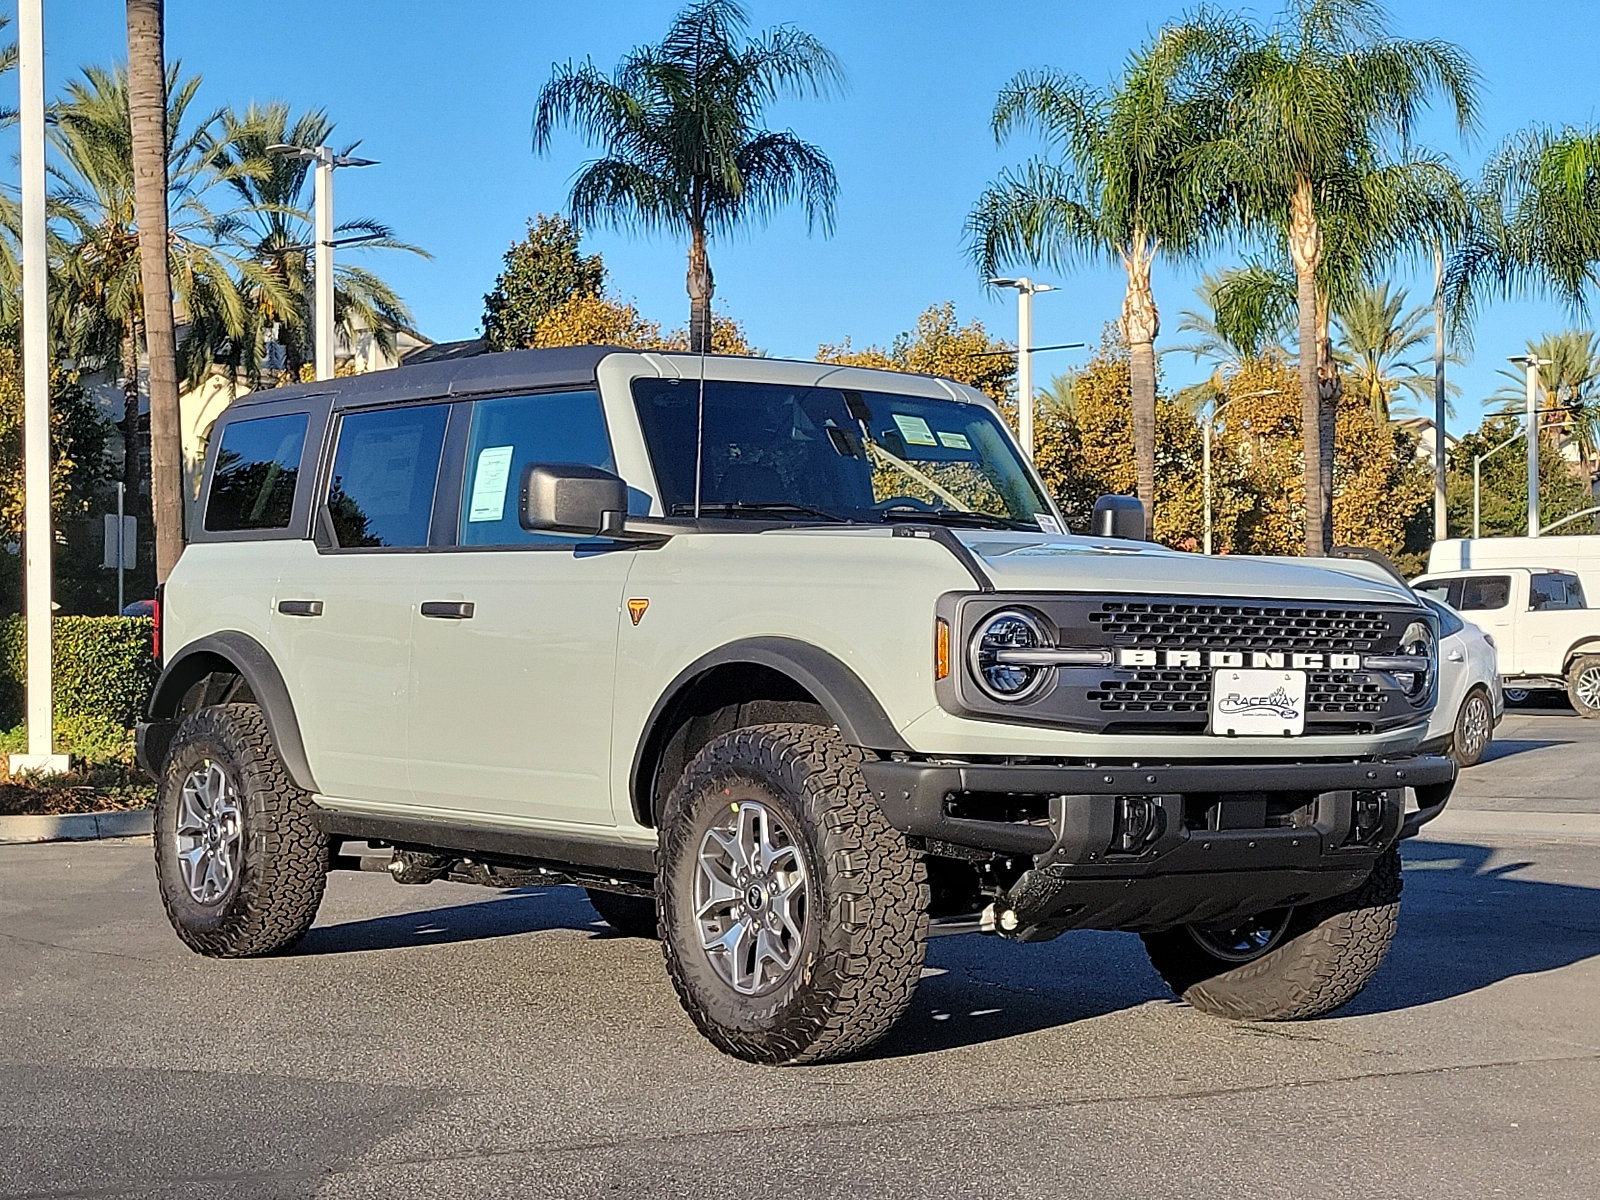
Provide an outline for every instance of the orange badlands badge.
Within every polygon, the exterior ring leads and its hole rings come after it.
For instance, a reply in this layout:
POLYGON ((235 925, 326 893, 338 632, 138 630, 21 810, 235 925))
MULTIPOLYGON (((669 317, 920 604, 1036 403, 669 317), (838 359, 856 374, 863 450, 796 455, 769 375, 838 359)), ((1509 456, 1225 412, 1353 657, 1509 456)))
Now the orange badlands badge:
POLYGON ((627 601, 627 607, 633 626, 638 626, 650 603, 647 598, 634 598, 627 601))

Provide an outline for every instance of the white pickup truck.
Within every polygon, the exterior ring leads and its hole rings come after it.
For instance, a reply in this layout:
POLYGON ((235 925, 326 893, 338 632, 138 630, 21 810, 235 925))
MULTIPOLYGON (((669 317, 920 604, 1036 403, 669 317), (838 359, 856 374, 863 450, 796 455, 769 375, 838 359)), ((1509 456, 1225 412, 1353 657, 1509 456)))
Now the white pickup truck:
POLYGON ((1448 603, 1492 636, 1499 654, 1499 668, 1507 691, 1565 688, 1575 710, 1584 717, 1600 717, 1600 609, 1587 607, 1581 579, 1574 572, 1526 567, 1500 567, 1432 573, 1412 581, 1415 591, 1448 603))

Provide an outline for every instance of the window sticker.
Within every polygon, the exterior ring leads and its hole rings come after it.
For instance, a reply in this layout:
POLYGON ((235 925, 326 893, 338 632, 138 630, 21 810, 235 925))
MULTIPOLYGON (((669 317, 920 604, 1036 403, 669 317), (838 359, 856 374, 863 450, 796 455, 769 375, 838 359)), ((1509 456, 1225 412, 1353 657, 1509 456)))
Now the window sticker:
POLYGON ((1063 531, 1058 520, 1051 514, 1038 513, 1034 515, 1036 523, 1041 531, 1047 534, 1061 535, 1063 531))
POLYGON ((506 494, 514 446, 485 447, 479 454, 469 506, 468 522, 500 521, 503 517, 506 494))
POLYGON ((969 439, 964 434, 953 432, 939 431, 937 435, 939 443, 946 448, 971 451, 972 447, 969 439))
POLYGON ((893 413, 893 419, 907 445, 935 446, 939 444, 928 422, 920 416, 893 413))

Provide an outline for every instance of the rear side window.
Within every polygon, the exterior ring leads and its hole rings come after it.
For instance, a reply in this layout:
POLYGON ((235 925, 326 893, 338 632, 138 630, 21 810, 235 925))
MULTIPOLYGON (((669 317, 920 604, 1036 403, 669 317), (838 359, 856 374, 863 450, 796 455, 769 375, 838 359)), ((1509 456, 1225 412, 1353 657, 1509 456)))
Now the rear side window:
POLYGON ((308 414, 299 413, 231 422, 225 425, 214 466, 204 521, 206 530, 221 532, 287 529, 291 521, 298 473, 308 425, 308 414))
POLYGON ((1558 572, 1536 573, 1530 577, 1530 611, 1541 611, 1581 609, 1585 606, 1581 583, 1577 576, 1558 572))
POLYGON ((1461 580, 1437 579, 1439 580, 1420 580, 1413 585, 1416 592, 1423 596, 1460 608, 1461 580))
POLYGON ((1498 610, 1506 607, 1509 602, 1510 590, 1510 578, 1506 576, 1465 577, 1461 582, 1462 586, 1459 604, 1452 601, 1453 606, 1464 612, 1498 610))
POLYGON ((448 404, 348 413, 340 421, 335 458, 326 502, 340 547, 420 547, 428 545, 433 501, 449 408, 448 404))
POLYGON ((520 483, 524 467, 531 463, 578 463, 614 471, 614 463, 598 392, 590 390, 477 400, 473 405, 470 437, 463 486, 458 544, 483 546, 572 542, 570 536, 528 532, 521 527, 519 509, 520 483))

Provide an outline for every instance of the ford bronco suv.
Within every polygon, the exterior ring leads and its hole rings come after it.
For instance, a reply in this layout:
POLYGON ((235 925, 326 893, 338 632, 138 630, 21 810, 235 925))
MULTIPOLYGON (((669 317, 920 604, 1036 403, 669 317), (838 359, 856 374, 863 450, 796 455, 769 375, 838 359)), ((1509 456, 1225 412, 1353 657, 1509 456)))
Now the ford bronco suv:
POLYGON ((688 1016, 723 1051, 767 1064, 818 1061, 858 1052, 883 1036, 909 1004, 931 933, 970 931, 1033 942, 1081 928, 1138 931, 1159 973, 1194 1007, 1235 1019, 1292 1019, 1330 1012, 1372 978, 1394 934, 1401 888, 1398 842, 1443 809, 1455 776, 1450 760, 1416 755, 1436 690, 1436 618, 1403 585, 1366 561, 1206 558, 1145 543, 1137 501, 1104 497, 1089 535, 1072 535, 990 399, 950 380, 830 365, 583 347, 486 355, 250 394, 228 409, 211 432, 199 524, 160 601, 163 670, 138 737, 142 764, 159 781, 154 861, 166 910, 181 939, 203 955, 240 956, 282 952, 311 927, 329 872, 380 859, 400 884, 583 885, 601 916, 623 934, 660 937, 667 969, 688 1016))

